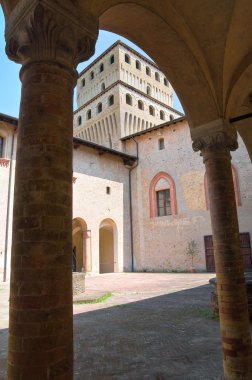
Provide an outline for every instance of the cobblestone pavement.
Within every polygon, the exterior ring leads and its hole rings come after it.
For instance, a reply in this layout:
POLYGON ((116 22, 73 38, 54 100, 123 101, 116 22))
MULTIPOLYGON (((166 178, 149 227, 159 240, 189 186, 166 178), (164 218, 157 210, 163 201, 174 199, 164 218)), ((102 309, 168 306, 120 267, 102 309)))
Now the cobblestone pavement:
MULTIPOLYGON (((183 274, 126 273, 121 274, 108 274, 86 277, 86 290, 94 292, 104 290, 111 292, 112 296, 101 303, 93 304, 82 304, 74 305, 75 374, 74 380, 104 380, 108 379, 123 380, 207 380, 218 379, 222 372, 219 326, 218 321, 211 319, 210 298, 211 287, 207 281, 214 275, 204 274, 183 274)), ((1 309, 0 322, 0 380, 5 380, 7 337, 7 324, 6 313, 8 292, 6 287, 0 294, 0 305, 1 309)))

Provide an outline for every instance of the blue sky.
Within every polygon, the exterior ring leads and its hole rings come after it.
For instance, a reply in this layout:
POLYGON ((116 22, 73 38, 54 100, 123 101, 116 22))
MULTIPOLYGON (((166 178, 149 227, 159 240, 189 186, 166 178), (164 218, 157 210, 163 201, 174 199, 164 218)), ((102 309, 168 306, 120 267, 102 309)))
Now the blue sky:
MULTIPOLYGON (((0 113, 2 113, 17 117, 19 113, 19 107, 21 91, 21 84, 19 78, 20 65, 13 62, 8 59, 5 53, 4 26, 4 17, 0 6, 0 84, 1 88, 0 103, 0 113)), ((94 56, 90 60, 80 64, 78 67, 78 71, 80 71, 88 65, 93 60, 117 40, 121 40, 142 54, 148 57, 140 48, 128 40, 122 37, 112 33, 103 31, 100 31, 98 40, 96 46, 96 51, 94 56)), ((174 100, 174 108, 182 112, 183 110, 177 97, 175 95, 174 100)), ((76 108, 76 103, 74 98, 74 108, 76 108)))

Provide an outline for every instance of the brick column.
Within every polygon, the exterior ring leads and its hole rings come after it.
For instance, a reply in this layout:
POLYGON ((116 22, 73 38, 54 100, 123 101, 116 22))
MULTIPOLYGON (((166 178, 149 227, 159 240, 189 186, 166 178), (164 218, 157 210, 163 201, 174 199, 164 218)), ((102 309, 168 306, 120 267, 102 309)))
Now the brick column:
POLYGON ((27 6, 13 13, 6 27, 7 53, 10 58, 23 64, 20 74, 22 85, 22 91, 19 122, 14 204, 12 256, 11 267, 10 312, 8 367, 8 380, 73 379, 72 258, 72 150, 73 132, 72 128, 73 96, 73 89, 76 82, 76 66, 79 61, 87 59, 92 53, 96 37, 96 24, 88 33, 85 20, 79 19, 78 12, 72 4, 71 12, 52 1, 33 1, 32 6, 28 0, 27 6))
POLYGON ((224 370, 224 378, 227 380, 239 379, 248 380, 252 378, 251 366, 252 362, 251 340, 246 289, 244 278, 243 260, 240 247, 238 222, 235 197, 232 174, 230 150, 235 150, 238 146, 236 133, 228 126, 216 124, 209 132, 206 128, 206 135, 194 139, 193 148, 196 151, 200 150, 206 169, 213 236, 214 252, 216 272, 221 333, 224 370))

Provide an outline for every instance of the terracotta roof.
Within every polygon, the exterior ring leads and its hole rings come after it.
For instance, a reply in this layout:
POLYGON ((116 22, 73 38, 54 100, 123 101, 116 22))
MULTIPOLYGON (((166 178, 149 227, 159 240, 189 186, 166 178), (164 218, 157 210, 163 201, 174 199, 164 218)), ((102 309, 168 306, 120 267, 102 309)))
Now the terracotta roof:
POLYGON ((163 128, 172 126, 173 125, 183 121, 186 120, 186 117, 184 116, 177 118, 173 120, 160 124, 148 129, 141 131, 135 133, 124 137, 119 140, 124 141, 132 138, 133 137, 139 136, 144 134, 149 133, 155 130, 163 128))
POLYGON ((2 121, 6 122, 15 126, 18 126, 18 119, 14 117, 1 113, 0 114, 0 121, 2 121))

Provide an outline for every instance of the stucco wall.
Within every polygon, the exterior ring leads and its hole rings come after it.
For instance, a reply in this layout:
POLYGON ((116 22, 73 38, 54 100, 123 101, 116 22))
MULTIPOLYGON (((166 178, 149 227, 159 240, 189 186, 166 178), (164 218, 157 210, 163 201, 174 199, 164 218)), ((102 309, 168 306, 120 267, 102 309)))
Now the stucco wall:
POLYGON ((114 222, 115 226, 115 238, 117 241, 117 249, 114 270, 119 272, 130 269, 130 237, 129 212, 128 169, 124 167, 122 160, 110 154, 106 154, 100 155, 96 150, 82 146, 74 150, 74 169, 73 176, 77 178, 73 186, 73 218, 79 218, 85 221, 87 228, 90 232, 91 255, 92 259, 91 268, 91 272, 99 272, 99 227, 104 220, 108 219, 114 222), (106 187, 110 187, 110 194, 107 194, 106 187))
MULTIPOLYGON (((206 270, 204 243, 204 235, 212 235, 209 211, 206 206, 204 183, 205 170, 200 155, 192 151, 188 123, 185 121, 135 137, 139 145, 139 166, 133 172, 134 245, 135 265, 135 270, 156 270, 160 271, 183 270, 190 270, 191 262, 185 252, 190 241, 195 240, 198 247, 198 254, 195 260, 195 267, 199 270, 206 270), (177 215, 173 215, 150 218, 150 201, 149 190, 151 181, 156 174, 163 171, 167 173, 173 178, 176 187, 177 215), (159 150, 157 140, 164 137, 165 149, 159 150)), ((252 232, 252 189, 251 185, 252 181, 251 166, 247 152, 241 140, 239 139, 239 150, 232 153, 233 159, 232 164, 237 169, 241 199, 241 205, 238 209, 240 232, 252 232)), ((128 139, 125 144, 127 153, 135 153, 135 144, 128 139)))

